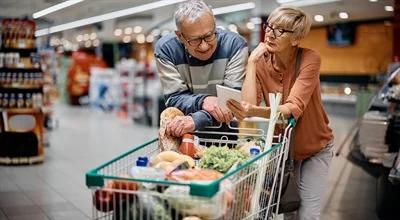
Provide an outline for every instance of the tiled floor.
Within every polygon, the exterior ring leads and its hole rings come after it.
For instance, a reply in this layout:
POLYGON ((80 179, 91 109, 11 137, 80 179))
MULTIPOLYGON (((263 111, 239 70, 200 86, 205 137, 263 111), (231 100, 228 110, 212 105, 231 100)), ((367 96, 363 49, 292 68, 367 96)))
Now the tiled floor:
MULTIPOLYGON (((71 220, 90 219, 92 206, 89 191, 85 184, 84 174, 90 169, 110 159, 134 146, 156 137, 157 129, 134 124, 129 121, 118 119, 113 115, 109 115, 84 108, 68 107, 61 105, 56 107, 56 114, 59 121, 59 128, 51 132, 50 137, 51 146, 45 149, 46 159, 43 164, 28 166, 0 166, 0 220, 6 219, 17 220, 71 220)), ((374 211, 375 179, 366 174, 363 170, 355 166, 346 160, 347 149, 345 149, 340 156, 334 158, 331 169, 327 201, 321 220, 376 220, 374 211)), ((331 125, 334 131, 336 146, 341 144, 355 121, 354 117, 340 115, 330 114, 331 125)))

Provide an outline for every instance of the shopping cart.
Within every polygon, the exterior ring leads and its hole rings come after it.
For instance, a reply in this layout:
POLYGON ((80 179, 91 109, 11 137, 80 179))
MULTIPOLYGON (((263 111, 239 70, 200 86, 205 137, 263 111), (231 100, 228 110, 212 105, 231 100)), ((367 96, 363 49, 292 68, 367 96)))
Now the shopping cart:
MULTIPOLYGON (((278 213, 280 194, 283 178, 284 162, 287 158, 291 131, 295 124, 295 120, 289 120, 282 131, 274 135, 273 144, 256 156, 230 170, 217 180, 204 182, 178 182, 166 180, 144 179, 135 179, 126 175, 139 157, 144 156, 152 157, 160 152, 158 145, 158 138, 141 145, 86 173, 86 184, 91 190, 93 202, 92 219, 132 220, 141 219, 161 219, 165 220, 180 219, 190 216, 195 216, 201 219, 274 219, 278 213), (260 173, 265 173, 265 178, 259 177, 260 173)), ((258 129, 249 129, 238 128, 235 132, 201 132, 206 133, 223 135, 217 139, 200 138, 200 144, 221 146, 228 144, 234 145, 248 138, 265 139, 265 131, 258 129), (226 138, 234 135, 238 138, 232 139, 226 138)))

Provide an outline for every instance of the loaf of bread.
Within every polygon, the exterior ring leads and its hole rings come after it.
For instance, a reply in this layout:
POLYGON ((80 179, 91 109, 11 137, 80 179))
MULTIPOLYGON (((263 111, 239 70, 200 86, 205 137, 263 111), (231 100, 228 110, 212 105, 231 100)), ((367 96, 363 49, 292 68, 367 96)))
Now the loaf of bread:
POLYGON ((181 141, 181 138, 177 137, 167 136, 165 133, 167 124, 175 118, 175 117, 180 116, 184 116, 183 112, 181 111, 177 108, 173 107, 169 107, 162 112, 160 116, 160 120, 159 141, 159 147, 161 151, 171 150, 174 151, 178 151, 179 146, 181 141))

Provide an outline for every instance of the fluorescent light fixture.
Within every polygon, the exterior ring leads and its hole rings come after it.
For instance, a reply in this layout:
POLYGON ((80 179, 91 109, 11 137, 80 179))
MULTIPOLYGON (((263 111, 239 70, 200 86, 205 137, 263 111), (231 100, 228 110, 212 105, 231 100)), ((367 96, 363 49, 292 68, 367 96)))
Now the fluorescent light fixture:
POLYGON ((122 33, 122 29, 118 29, 120 28, 114 30, 114 35, 116 36, 120 36, 122 33))
POLYGON ((371 2, 377 2, 379 0, 368 0, 371 2))
POLYGON ((340 12, 339 15, 340 18, 343 19, 348 19, 349 17, 348 13, 346 12, 340 12))
POLYGON ((142 32, 143 28, 140 26, 135 26, 133 30, 133 32, 137 34, 141 32, 142 32))
POLYGON ((213 9, 214 16, 215 15, 217 15, 229 13, 239 11, 252 9, 256 7, 254 2, 249 2, 247 3, 239 4, 228 6, 217 8, 213 9))
POLYGON ((253 30, 255 28, 255 24, 251 22, 247 22, 246 25, 247 28, 251 30, 253 30))
POLYGON ((308 6, 322 4, 334 2, 340 1, 342 0, 276 0, 276 2, 282 5, 288 5, 300 7, 303 6, 308 6))
POLYGON ((391 12, 395 10, 394 9, 393 6, 385 6, 385 11, 391 12))
POLYGON ((315 15, 314 18, 315 21, 318 22, 323 22, 324 20, 324 16, 320 15, 315 15))
POLYGON ((85 0, 68 0, 50 7, 37 12, 32 15, 33 18, 35 19, 46 15, 54 12, 65 8, 81 2, 85 0))
POLYGON ((87 18, 82 19, 67 23, 59 25, 53 26, 47 29, 40 29, 35 32, 35 36, 38 37, 44 35, 58 32, 79 27, 89 25, 95 23, 101 22, 107 20, 113 19, 130 15, 162 7, 182 2, 187 0, 163 0, 159 1, 142 5, 125 9, 104 14, 87 18))

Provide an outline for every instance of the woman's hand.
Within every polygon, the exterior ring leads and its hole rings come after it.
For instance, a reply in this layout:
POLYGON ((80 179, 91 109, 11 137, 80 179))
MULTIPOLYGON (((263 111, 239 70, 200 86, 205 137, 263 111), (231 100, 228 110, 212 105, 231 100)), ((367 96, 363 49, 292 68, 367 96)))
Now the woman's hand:
POLYGON ((268 53, 266 45, 266 43, 262 42, 261 42, 251 53, 248 60, 250 64, 251 63, 256 63, 260 58, 264 56, 265 53, 268 53))
POLYGON ((243 101, 240 103, 232 99, 229 99, 227 102, 227 106, 238 120, 241 121, 245 118, 248 117, 254 116, 253 114, 253 110, 254 110, 256 106, 249 103, 245 101, 243 101))

